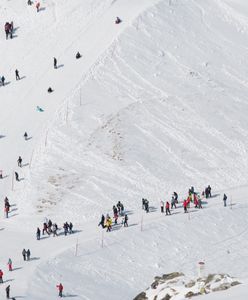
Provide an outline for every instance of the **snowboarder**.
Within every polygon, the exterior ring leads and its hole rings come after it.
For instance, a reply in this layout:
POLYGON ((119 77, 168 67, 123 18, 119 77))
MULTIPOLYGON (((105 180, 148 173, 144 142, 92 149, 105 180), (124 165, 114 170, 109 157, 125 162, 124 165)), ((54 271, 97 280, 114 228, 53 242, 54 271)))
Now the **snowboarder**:
POLYGON ((22 167, 22 159, 20 155, 17 161, 19 167, 22 167))
POLYGON ((166 203, 166 215, 170 214, 169 215, 171 214, 170 209, 170 205, 168 201, 166 203))
POLYGON ((116 17, 115 24, 120 24, 121 23, 121 19, 118 17, 116 17))
POLYGON ((57 60, 54 56, 53 61, 54 65, 54 69, 57 69, 57 60))
POLYGON ((24 134, 24 139, 27 140, 28 139, 28 135, 26 131, 24 134))
POLYGON ((50 86, 47 91, 48 93, 52 93, 53 91, 53 90, 50 86))
POLYGON ((22 253, 24 261, 26 261, 26 257, 27 253, 25 249, 23 249, 22 253))
POLYGON ((55 287, 59 288, 58 289, 59 293, 59 297, 63 297, 62 292, 63 294, 63 285, 61 283, 55 287))
POLYGON ((124 219, 124 227, 128 227, 128 218, 127 214, 125 214, 124 219))
POLYGON ((3 283, 3 272, 0 268, 0 283, 3 283))
POLYGON ((224 207, 226 207, 226 205, 227 197, 225 193, 223 197, 224 207))
POLYGON ((73 232, 72 228, 73 230, 73 225, 70 221, 69 226, 69 233, 72 234, 73 232))
POLYGON ((29 249, 28 249, 26 253, 27 253, 27 259, 29 262, 31 254, 31 253, 29 249))
POLYGON ((15 177, 16 181, 20 181, 19 176, 19 175, 16 171, 15 173, 15 177))
POLYGON ((105 218, 103 214, 102 213, 101 220, 98 225, 99 227, 101 224, 102 228, 105 228, 104 221, 105 223, 105 218))
POLYGON ((82 58, 81 57, 81 55, 78 51, 76 54, 76 59, 82 58))
POLYGON ((9 271, 12 271, 12 261, 10 257, 7 263, 9 271))
POLYGON ((164 202, 162 200, 160 201, 161 213, 164 213, 164 202))
POLYGON ((15 72, 16 80, 20 80, 19 72, 16 68, 15 72))
POLYGON ((1 78, 2 85, 4 86, 5 84, 5 77, 3 75, 1 78))
POLYGON ((9 299, 10 299, 10 285, 8 285, 5 290, 6 290, 6 298, 9 299))
POLYGON ((37 240, 41 240, 40 239, 41 232, 38 226, 36 234, 37 240))

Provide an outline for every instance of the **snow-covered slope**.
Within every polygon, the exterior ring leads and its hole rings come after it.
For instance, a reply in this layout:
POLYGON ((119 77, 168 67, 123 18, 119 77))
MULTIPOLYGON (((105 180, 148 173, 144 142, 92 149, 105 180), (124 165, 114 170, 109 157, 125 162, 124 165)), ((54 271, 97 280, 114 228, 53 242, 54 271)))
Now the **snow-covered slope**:
POLYGON ((14 294, 36 300, 56 295, 55 286, 60 280, 64 285, 66 296, 81 299, 131 299, 150 284, 153 277, 162 273, 177 271, 190 275, 197 271, 197 262, 205 260, 208 273, 229 273, 245 284, 230 291, 242 300, 247 290, 247 205, 245 199, 247 192, 247 138, 248 123, 246 115, 247 73, 246 61, 248 42, 247 22, 248 16, 248 5, 245 0, 234 1, 230 0, 114 1, 46 1, 41 2, 44 9, 37 14, 34 7, 28 7, 16 1, 3 1, 0 14, 3 20, 14 22, 18 28, 15 39, 6 41, 2 32, 0 44, 0 53, 4 60, 0 69, 10 84, 0 88, 1 109, 0 114, 1 135, 0 144, 1 169, 9 176, 0 182, 0 197, 8 196, 18 210, 12 212, 13 219, 1 220, 1 230, 0 267, 5 265, 9 255, 21 269, 6 277, 14 280, 11 284, 14 294), (173 190, 179 191, 180 201, 186 196, 188 188, 193 185, 199 192, 208 184, 212 185, 215 197, 206 202, 202 211, 192 210, 189 216, 182 213, 182 208, 173 211, 173 215, 167 218, 157 211, 160 199, 169 200, 173 190), (110 233, 103 233, 97 226, 101 213, 107 213, 118 200, 122 200, 129 215, 129 229, 118 226, 110 233), (70 237, 49 238, 36 242, 35 237, 36 227, 41 225, 45 216, 61 225, 66 221, 72 221, 78 231, 70 237), (25 180, 12 184, 12 175, 19 154, 28 165, 19 172, 25 180), (37 259, 27 264, 21 263, 21 249, 28 246, 37 259), (141 197, 149 198, 153 213, 142 215, 141 197), (228 203, 236 204, 224 209, 222 203, 223 192, 228 194, 228 203), (15 67, 27 78, 14 82, 15 67), (53 71, 52 56, 58 57, 59 69, 53 71), (28 142, 22 139, 25 130, 33 137, 28 142), (124 22, 117 26, 113 22, 118 14, 124 22), (77 50, 84 55, 79 61, 74 60, 77 50), (50 96, 46 92, 48 85, 56 90, 50 96), (37 104, 45 109, 43 113, 36 112, 37 104))

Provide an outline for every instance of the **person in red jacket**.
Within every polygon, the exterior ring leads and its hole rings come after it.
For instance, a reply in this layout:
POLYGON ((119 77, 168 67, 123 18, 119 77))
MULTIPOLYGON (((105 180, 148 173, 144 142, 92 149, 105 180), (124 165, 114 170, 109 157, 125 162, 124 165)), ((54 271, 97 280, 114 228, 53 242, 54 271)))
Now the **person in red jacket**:
POLYGON ((198 208, 198 200, 196 195, 194 193, 194 202, 195 208, 198 208))
POLYGON ((187 200, 184 200, 183 205, 184 209, 184 213, 187 213, 187 204, 188 206, 187 200))
POLYGON ((166 203, 166 215, 170 214, 169 215, 171 214, 170 209, 170 205, 168 201, 166 203))
POLYGON ((3 283, 3 272, 0 268, 0 283, 3 283))
POLYGON ((59 297, 62 297, 63 287, 63 286, 60 282, 60 284, 56 286, 58 288, 59 292, 59 297))

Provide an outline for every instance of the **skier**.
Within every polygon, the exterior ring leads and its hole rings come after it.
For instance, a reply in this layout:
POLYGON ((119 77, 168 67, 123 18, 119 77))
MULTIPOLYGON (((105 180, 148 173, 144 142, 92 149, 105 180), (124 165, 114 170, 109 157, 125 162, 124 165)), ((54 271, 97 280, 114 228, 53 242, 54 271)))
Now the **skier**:
POLYGON ((27 142, 28 136, 27 132, 26 131, 24 134, 24 138, 27 142))
POLYGON ((40 6, 40 2, 37 2, 36 5, 37 12, 39 12, 40 6))
POLYGON ((15 72, 16 80, 20 80, 19 72, 16 68, 15 72))
POLYGON ((38 226, 36 234, 37 240, 41 240, 40 239, 41 232, 38 226))
POLYGON ((24 261, 26 261, 26 257, 27 253, 25 249, 23 249, 22 253, 24 261))
POLYGON ((171 214, 170 209, 170 205, 168 201, 166 203, 166 215, 170 214, 169 215, 171 214))
POLYGON ((9 271, 12 271, 12 261, 10 257, 7 263, 9 271))
POLYGON ((128 218, 127 214, 125 214, 124 219, 124 227, 128 227, 128 218))
POLYGON ((8 39, 9 31, 10 28, 9 27, 10 24, 7 22, 5 24, 4 30, 5 28, 6 38, 7 39, 8 39))
POLYGON ((211 199, 211 186, 209 184, 207 188, 208 190, 208 194, 211 199))
POLYGON ((14 30, 13 22, 12 20, 9 26, 11 28, 9 29, 10 35, 11 40, 13 38, 13 34, 14 30))
POLYGON ((17 161, 19 167, 22 167, 22 159, 20 155, 17 161))
POLYGON ((16 171, 15 173, 15 177, 16 181, 20 181, 19 176, 19 175, 16 171))
POLYGON ((185 213, 189 212, 187 210, 187 204, 188 206, 187 200, 184 200, 183 205, 184 209, 184 213, 185 213))
POLYGON ((48 228, 48 227, 47 223, 43 223, 43 229, 42 233, 44 236, 45 232, 49 235, 48 228))
POLYGON ((118 17, 116 17, 115 24, 120 24, 121 23, 121 19, 118 17))
POLYGON ((28 0, 27 4, 30 5, 32 5, 32 1, 30 0, 28 0))
POLYGON ((63 285, 61 283, 55 287, 59 288, 58 289, 59 293, 59 297, 63 297, 62 293, 63 291, 63 285))
POLYGON ((104 221, 105 223, 105 218, 103 214, 102 213, 101 220, 98 225, 99 227, 101 224, 102 228, 105 228, 104 221))
POLYGON ((73 225, 70 221, 69 226, 69 233, 72 234, 73 232, 72 227, 73 229, 73 225))
POLYGON ((194 194, 194 202, 195 208, 198 208, 199 202, 197 198, 196 194, 194 194))
POLYGON ((31 253, 29 249, 28 249, 26 253, 27 253, 27 259, 29 262, 31 254, 31 253))
POLYGON ((1 78, 2 85, 4 86, 5 84, 5 77, 3 75, 1 78))
POLYGON ((145 209, 145 201, 146 201, 143 197, 142 199, 142 209, 145 209))
POLYGON ((53 90, 50 86, 47 91, 48 93, 52 93, 53 91, 53 90))
POLYGON ((82 58, 81 57, 81 55, 78 51, 76 54, 76 59, 82 58))
POLYGON ((10 299, 10 285, 8 285, 5 290, 6 290, 6 298, 9 299, 10 299))
POLYGON ((223 197, 224 207, 226 207, 226 203, 227 197, 225 193, 223 197))
POLYGON ((3 272, 0 268, 0 283, 3 283, 3 272))
POLYGON ((57 60, 54 56, 53 61, 54 65, 54 69, 57 69, 57 60))
POLYGON ((164 202, 162 200, 160 201, 161 213, 164 213, 164 202))
POLYGON ((124 214, 124 206, 121 202, 120 206, 121 210, 120 215, 123 216, 124 214))
POLYGON ((104 227, 107 227, 107 232, 110 232, 112 228, 112 220, 109 216, 106 221, 106 226, 104 227))
POLYGON ((0 179, 3 179, 3 172, 4 171, 0 170, 0 179))

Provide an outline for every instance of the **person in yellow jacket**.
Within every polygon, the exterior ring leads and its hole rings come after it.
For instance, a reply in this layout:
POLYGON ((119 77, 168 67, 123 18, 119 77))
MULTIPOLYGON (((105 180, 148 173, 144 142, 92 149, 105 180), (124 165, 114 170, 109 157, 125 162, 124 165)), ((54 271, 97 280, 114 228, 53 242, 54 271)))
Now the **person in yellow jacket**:
POLYGON ((112 228, 112 220, 110 217, 106 220, 106 224, 107 232, 110 232, 112 228))

